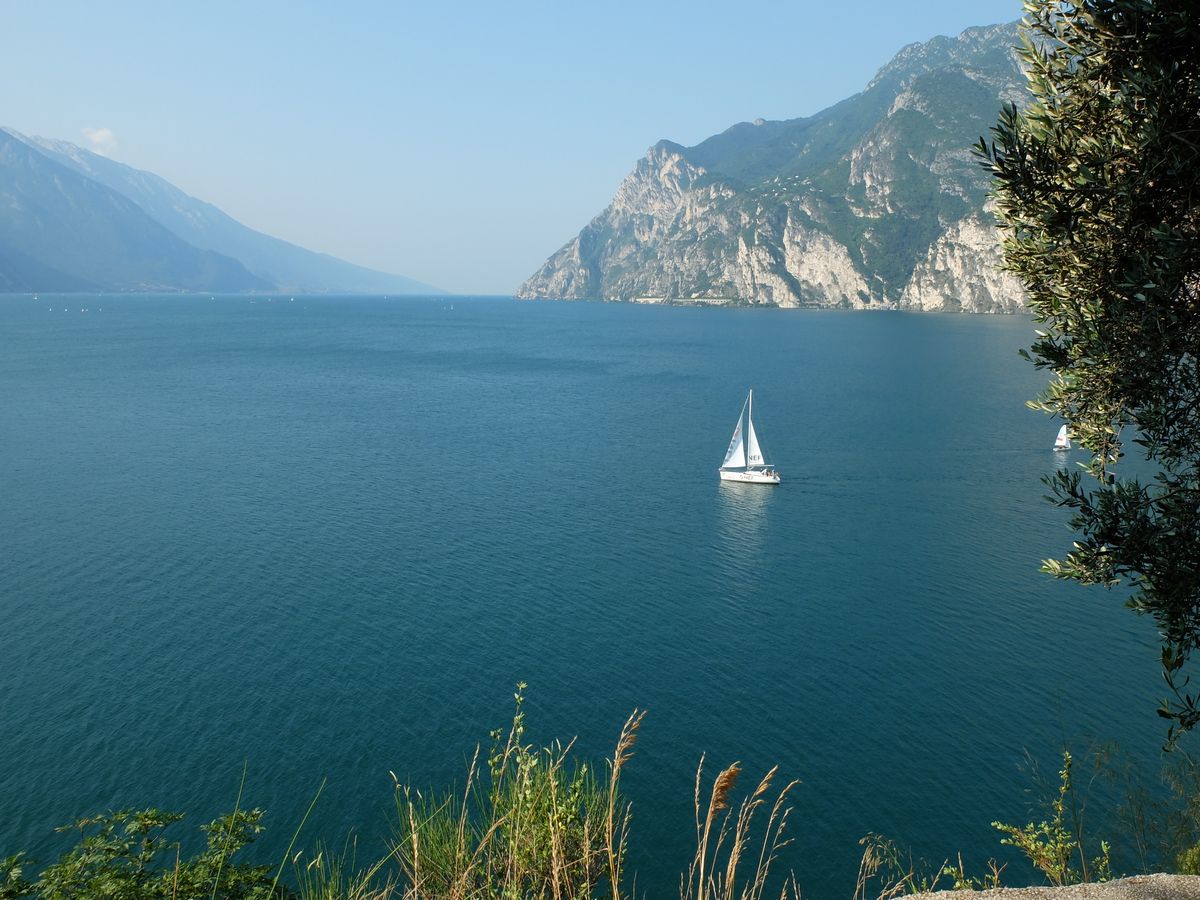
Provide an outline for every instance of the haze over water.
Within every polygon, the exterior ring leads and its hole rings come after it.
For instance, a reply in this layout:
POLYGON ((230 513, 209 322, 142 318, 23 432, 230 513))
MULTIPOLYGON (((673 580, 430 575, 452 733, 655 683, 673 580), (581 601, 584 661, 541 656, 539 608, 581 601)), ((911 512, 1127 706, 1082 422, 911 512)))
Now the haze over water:
POLYGON ((0 856, 24 847, 51 854, 53 826, 108 808, 154 805, 187 810, 194 825, 232 806, 245 760, 248 801, 269 811, 264 854, 277 858, 323 776, 330 778, 307 840, 359 827, 364 847, 379 847, 393 790, 389 770, 420 787, 461 782, 473 746, 510 719, 513 683, 527 681, 530 740, 578 737, 581 753, 601 761, 634 706, 649 710, 628 776, 638 888, 671 897, 691 851, 693 770, 702 752, 715 769, 741 759, 749 782, 775 763, 801 781, 788 856, 809 896, 850 896, 863 834, 884 832, 936 862, 960 850, 974 870, 1002 851, 990 821, 1029 819, 1025 747, 1053 770, 1061 741, 1101 737, 1151 757, 1165 732, 1153 712, 1159 684, 1153 628, 1121 608, 1119 595, 1057 583, 1038 572, 1039 560, 1070 546, 1065 514, 1042 500, 1057 424, 1023 407, 1045 378, 1017 356, 1033 326, 1019 318, 520 303, 502 299, 73 296, 0 299, 0 659, 6 670, 0 729, 0 856), (748 388, 755 388, 755 427, 784 480, 778 488, 718 483, 716 471, 748 388))

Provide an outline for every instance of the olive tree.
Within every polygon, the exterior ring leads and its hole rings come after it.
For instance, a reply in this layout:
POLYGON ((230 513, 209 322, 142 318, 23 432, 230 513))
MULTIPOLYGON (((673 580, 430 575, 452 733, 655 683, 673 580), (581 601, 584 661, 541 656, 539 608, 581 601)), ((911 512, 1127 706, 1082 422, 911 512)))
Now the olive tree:
POLYGON ((1026 357, 1052 374, 1048 386, 1032 406, 1063 418, 1091 457, 1088 466, 1046 479, 1058 504, 1069 508, 1076 539, 1069 553, 1044 565, 1053 575, 1086 583, 1128 587, 1130 608, 1153 618, 1161 637, 1163 670, 1171 693, 1158 712, 1170 720, 1169 741, 1200 723, 1200 700, 1186 673, 1200 639, 1200 4, 1192 0, 1026 0, 1022 48, 1033 100, 1023 110, 1009 105, 977 151, 995 178, 994 196, 1004 237, 1005 268, 1023 281, 1040 330, 1026 357), (1116 465, 1133 446, 1143 462, 1116 465))

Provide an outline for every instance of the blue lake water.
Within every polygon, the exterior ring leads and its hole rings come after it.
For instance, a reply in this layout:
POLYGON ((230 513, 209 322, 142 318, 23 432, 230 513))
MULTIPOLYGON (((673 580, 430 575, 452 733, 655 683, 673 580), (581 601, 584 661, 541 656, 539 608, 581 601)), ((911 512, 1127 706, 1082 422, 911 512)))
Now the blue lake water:
POLYGON ((1045 502, 1039 478, 1060 463, 1050 448, 1058 424, 1023 407, 1045 378, 1017 356, 1034 329, 1022 318, 519 303, 503 298, 39 297, 0 298, 0 855, 23 847, 51 855, 53 826, 102 809, 144 804, 188 810, 196 820, 231 808, 245 762, 248 801, 269 810, 263 853, 276 859, 323 777, 330 779, 306 837, 335 839, 354 826, 367 847, 382 846, 395 774, 420 786, 460 782, 472 748, 510 718, 513 683, 528 681, 529 738, 578 737, 582 754, 601 760, 633 707, 649 710, 628 776, 638 889, 672 897, 691 853, 693 772, 702 753, 716 766, 741 759, 751 779, 775 763, 800 785, 786 859, 810 897, 849 897, 864 833, 883 832, 937 863, 961 849, 970 868, 1003 854, 991 820, 1029 818, 1025 748, 1052 770, 1062 740, 1112 739, 1151 759, 1165 733, 1153 710, 1160 687, 1154 629, 1122 608, 1119 595, 1055 582, 1038 571, 1039 560, 1070 546, 1065 513, 1045 502), (748 387, 755 388, 756 428, 785 481, 779 487, 721 484, 715 474, 748 387))

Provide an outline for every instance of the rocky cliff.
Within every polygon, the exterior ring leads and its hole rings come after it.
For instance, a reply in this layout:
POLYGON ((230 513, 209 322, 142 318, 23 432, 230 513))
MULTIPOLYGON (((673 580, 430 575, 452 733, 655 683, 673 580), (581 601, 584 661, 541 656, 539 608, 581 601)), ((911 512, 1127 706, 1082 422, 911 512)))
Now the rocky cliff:
POLYGON ((1016 25, 998 25, 905 47, 860 93, 807 119, 742 123, 689 149, 664 140, 650 149, 618 189, 610 205, 520 287, 519 298, 681 301, 702 298, 775 305, 1012 313, 1024 307, 1020 284, 994 270, 1000 256, 998 236, 985 209, 988 179, 968 149, 995 122, 1001 103, 1024 100, 1024 80, 1016 53, 1016 25))

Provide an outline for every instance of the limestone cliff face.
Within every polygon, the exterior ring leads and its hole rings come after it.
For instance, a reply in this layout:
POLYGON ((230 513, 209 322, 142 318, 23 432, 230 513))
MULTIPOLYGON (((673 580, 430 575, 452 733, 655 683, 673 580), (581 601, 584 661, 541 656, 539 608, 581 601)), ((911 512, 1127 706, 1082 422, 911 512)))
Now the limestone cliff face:
POLYGON ((651 149, 620 186, 611 205, 524 284, 518 295, 525 298, 606 299, 721 297, 786 307, 823 305, 859 307, 870 304, 870 288, 845 247, 813 225, 797 203, 759 203, 744 208, 737 192, 727 185, 711 181, 702 185, 706 171, 687 162, 679 148, 664 142, 651 149))
POLYGON ((1025 89, 1014 51, 1015 25, 985 27, 905 48, 862 93, 806 120, 743 123, 690 148, 664 141, 654 146, 620 185, 610 205, 540 268, 517 292, 523 298, 683 301, 701 297, 771 305, 1011 312, 1023 307, 1020 287, 993 269, 999 258, 998 236, 983 211, 989 182, 968 148, 993 124, 1001 104, 1025 89))
POLYGON ((1022 284, 1010 274, 999 271, 1002 255, 998 233, 993 223, 985 216, 973 215, 954 224, 941 235, 915 269, 899 301, 899 308, 921 311, 988 313, 1015 313, 1026 308, 1022 284))
POLYGON ((690 219, 703 215, 694 209, 704 196, 691 196, 691 188, 704 171, 686 161, 673 145, 663 142, 650 149, 621 184, 611 204, 570 242, 544 263, 541 269, 523 286, 518 296, 531 297, 628 299, 657 290, 664 294, 669 290, 671 272, 648 267, 641 278, 629 278, 629 273, 648 264, 646 249, 667 240, 673 225, 685 215, 684 205, 691 205, 690 219))

